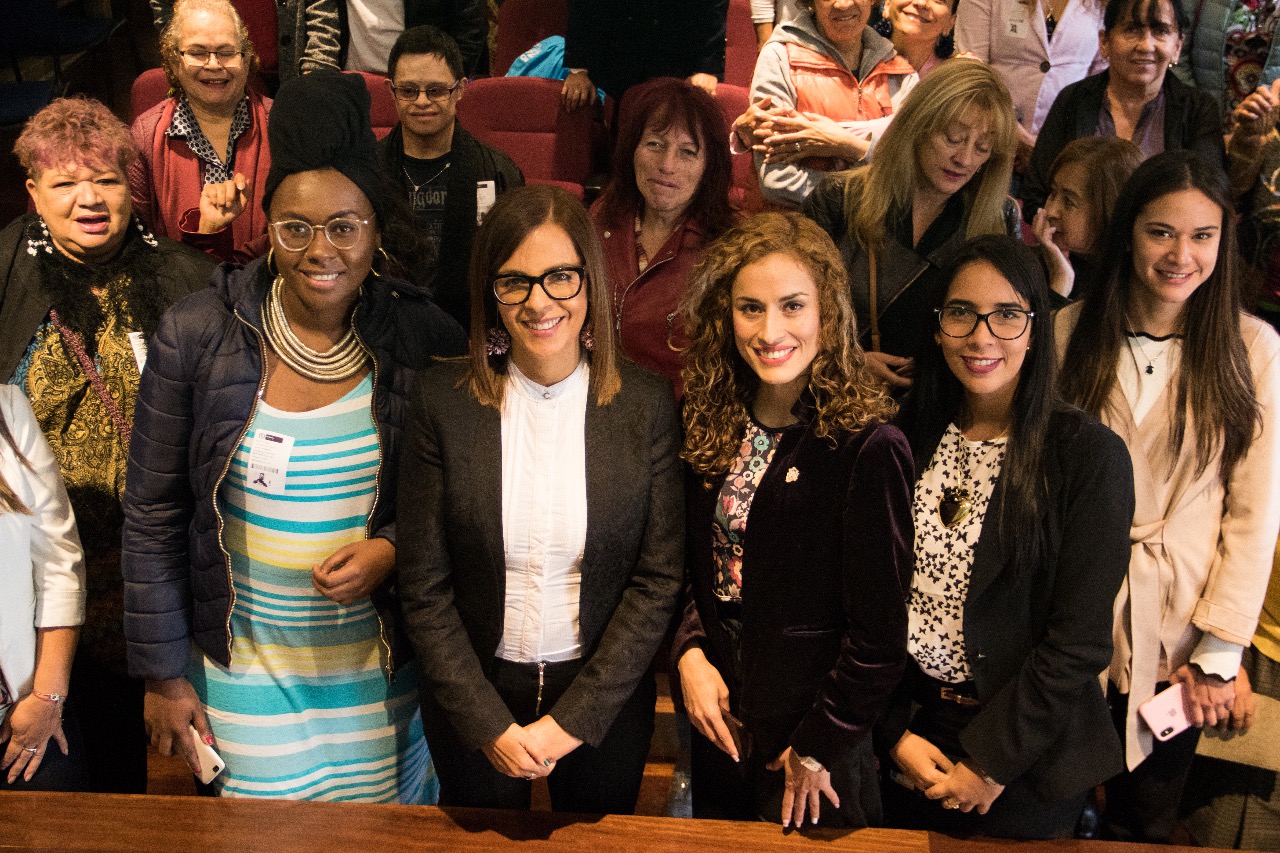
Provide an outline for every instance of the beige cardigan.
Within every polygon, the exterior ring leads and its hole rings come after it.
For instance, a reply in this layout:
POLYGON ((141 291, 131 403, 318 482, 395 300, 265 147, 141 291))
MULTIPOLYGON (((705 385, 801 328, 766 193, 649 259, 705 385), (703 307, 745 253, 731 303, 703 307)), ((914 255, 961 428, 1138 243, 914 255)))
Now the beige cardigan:
MULTIPOLYGON (((1225 486, 1220 478, 1217 454, 1199 477, 1195 475, 1194 429, 1188 417, 1185 441, 1172 461, 1167 432, 1177 379, 1157 401, 1139 428, 1118 383, 1100 419, 1126 442, 1134 465, 1136 508, 1131 532, 1132 552, 1128 574, 1115 601, 1114 654, 1108 678, 1130 696, 1126 743, 1127 764, 1132 770, 1152 752, 1152 732, 1137 723, 1137 706, 1153 695, 1156 683, 1187 662, 1204 632, 1246 647, 1251 643, 1267 586, 1280 520, 1280 337, 1271 327, 1250 315, 1241 315, 1241 331, 1262 416, 1262 427, 1225 486)), ((1056 341, 1060 365, 1080 311, 1079 302, 1062 310, 1056 317, 1056 341)))

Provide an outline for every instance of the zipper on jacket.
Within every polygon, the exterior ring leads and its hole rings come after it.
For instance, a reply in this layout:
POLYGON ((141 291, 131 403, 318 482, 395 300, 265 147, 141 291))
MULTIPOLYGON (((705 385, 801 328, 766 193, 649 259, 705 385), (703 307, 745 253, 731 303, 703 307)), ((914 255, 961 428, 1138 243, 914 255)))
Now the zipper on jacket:
POLYGON ((242 317, 237 310, 233 310, 234 316, 253 332, 258 342, 262 361, 261 376, 254 400, 254 405, 229 455, 219 476, 215 482, 211 497, 217 522, 217 536, 219 548, 224 556, 228 581, 229 601, 224 627, 226 640, 228 666, 231 660, 233 640, 230 625, 236 600, 231 561, 231 557, 224 543, 224 531, 225 523, 218 506, 218 495, 221 486, 230 469, 234 456, 248 432, 254 417, 258 403, 263 397, 267 380, 267 354, 265 342, 261 333, 242 317))
MULTIPOLYGON (((375 473, 375 485, 374 498, 365 522, 365 532, 366 540, 370 539, 373 518, 378 506, 381 492, 382 472, 384 457, 381 429, 377 413, 377 393, 379 378, 378 363, 371 349, 365 344, 356 327, 353 316, 352 329, 358 342, 368 355, 372 373, 371 416, 375 430, 375 437, 378 449, 378 463, 375 473)), ((379 640, 385 653, 384 673, 389 685, 394 682, 394 671, 391 646, 383 619, 375 605, 374 610, 379 625, 379 640)))
POLYGON ((617 342, 621 346, 621 329, 626 300, 631 289, 648 273, 655 268, 673 260, 676 256, 675 252, 654 261, 624 288, 617 298, 617 305, 615 309, 615 328, 618 335, 617 342))

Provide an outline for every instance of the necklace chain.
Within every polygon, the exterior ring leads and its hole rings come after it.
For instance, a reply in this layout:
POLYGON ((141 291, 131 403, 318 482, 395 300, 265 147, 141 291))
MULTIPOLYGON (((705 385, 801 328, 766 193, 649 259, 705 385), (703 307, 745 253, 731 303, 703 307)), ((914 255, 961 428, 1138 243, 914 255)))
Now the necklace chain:
POLYGON ((414 194, 421 192, 422 188, 429 185, 442 175, 451 167, 452 161, 445 164, 438 172, 427 179, 420 184, 415 183, 406 166, 402 164, 402 170, 411 187, 414 194))
POLYGON ((1155 371, 1155 363, 1164 355, 1167 350, 1163 349, 1153 357, 1148 357, 1144 345, 1141 340, 1143 333, 1137 331, 1126 313, 1124 318, 1130 329, 1131 339, 1137 346, 1143 360, 1147 361, 1145 369, 1139 367, 1137 356, 1133 353, 1133 346, 1129 348, 1135 363, 1135 368, 1148 375, 1153 375, 1155 371))
POLYGON ((280 359, 299 375, 317 382, 336 382, 348 379, 363 370, 368 357, 368 352, 355 334, 354 325, 349 325, 346 332, 336 344, 324 353, 305 344, 294 332, 284 311, 280 297, 283 281, 282 276, 277 275, 264 303, 264 326, 267 340, 280 359))

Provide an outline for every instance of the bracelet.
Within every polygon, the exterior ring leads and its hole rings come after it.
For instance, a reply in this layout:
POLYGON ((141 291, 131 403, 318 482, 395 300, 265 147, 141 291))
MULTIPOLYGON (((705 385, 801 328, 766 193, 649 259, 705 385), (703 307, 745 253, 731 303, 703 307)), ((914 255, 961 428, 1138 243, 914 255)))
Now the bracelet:
POLYGON ((39 691, 33 690, 32 695, 44 701, 55 704, 62 704, 67 698, 67 694, 51 693, 43 693, 39 691))

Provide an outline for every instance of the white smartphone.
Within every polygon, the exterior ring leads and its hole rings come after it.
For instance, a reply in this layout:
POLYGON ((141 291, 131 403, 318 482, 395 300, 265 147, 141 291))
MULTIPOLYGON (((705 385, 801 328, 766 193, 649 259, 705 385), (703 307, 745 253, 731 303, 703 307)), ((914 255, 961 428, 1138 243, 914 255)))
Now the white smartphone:
POLYGON ((1156 739, 1163 742, 1168 740, 1192 726, 1186 714, 1183 696, 1183 684, 1177 683, 1139 705, 1139 713, 1146 722, 1156 739))
POLYGON ((209 784, 224 770, 225 764, 216 751, 210 746, 202 741, 200 735, 194 727, 189 725, 189 731, 195 743, 196 749, 200 764, 199 771, 196 775, 202 784, 209 784))

